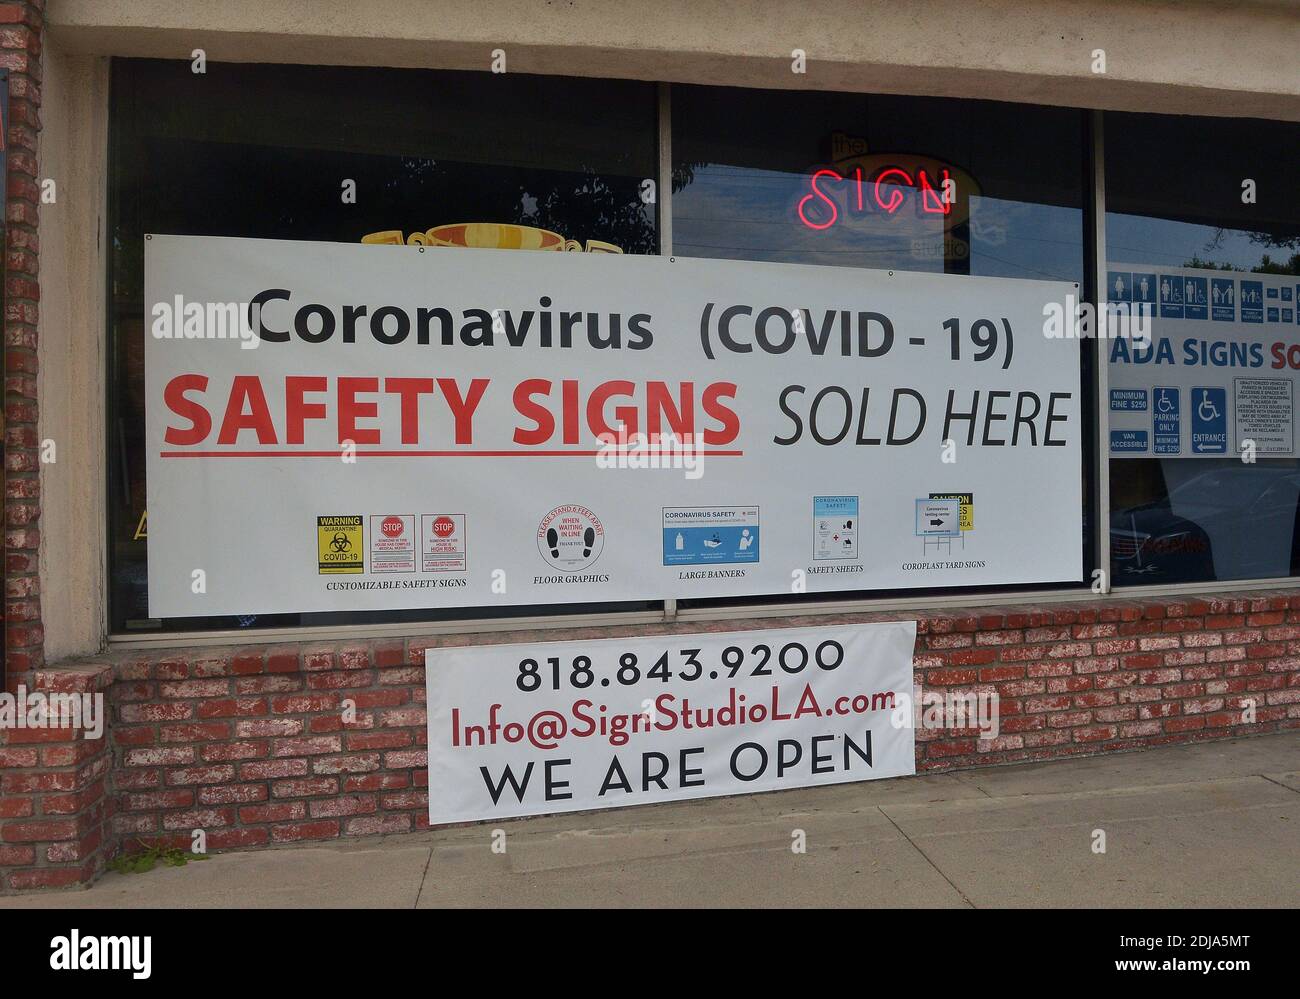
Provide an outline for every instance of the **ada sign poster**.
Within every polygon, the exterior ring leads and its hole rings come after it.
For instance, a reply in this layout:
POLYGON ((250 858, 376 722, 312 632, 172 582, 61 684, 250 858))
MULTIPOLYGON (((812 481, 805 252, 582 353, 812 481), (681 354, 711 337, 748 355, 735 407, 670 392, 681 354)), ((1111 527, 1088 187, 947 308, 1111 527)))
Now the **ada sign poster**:
POLYGON ((152 235, 146 239, 146 409, 150 614, 157 617, 567 603, 1060 581, 1081 579, 1079 342, 1044 337, 1044 306, 1075 293, 1069 284, 810 266, 607 254, 300 242, 152 235), (942 530, 917 531, 917 501, 947 512, 942 530))
POLYGON ((1251 446, 1257 458, 1296 456, 1295 414, 1300 376, 1300 313, 1296 310, 1300 281, 1296 276, 1118 264, 1109 264, 1107 286, 1110 305, 1148 310, 1151 335, 1149 346, 1118 338, 1110 343, 1109 386, 1110 453, 1113 457, 1210 458, 1238 457, 1251 446))
POLYGON ((430 649, 426 653, 430 822, 435 824, 622 806, 909 775, 915 772, 912 696, 915 621, 854 626, 430 649))

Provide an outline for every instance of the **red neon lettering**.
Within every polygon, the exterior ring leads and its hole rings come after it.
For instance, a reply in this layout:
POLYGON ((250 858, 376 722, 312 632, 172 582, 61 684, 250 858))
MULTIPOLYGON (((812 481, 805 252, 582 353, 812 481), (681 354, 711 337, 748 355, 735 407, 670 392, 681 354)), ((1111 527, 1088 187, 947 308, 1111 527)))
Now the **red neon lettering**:
POLYGON ((878 174, 873 187, 873 196, 877 204, 889 214, 893 214, 902 204, 905 199, 903 192, 898 189, 898 185, 914 187, 915 183, 912 177, 901 168, 890 167, 878 174), (881 185, 887 183, 886 178, 897 177, 902 180, 890 181, 891 189, 888 203, 881 198, 881 185))
MULTIPOLYGON (((933 214, 949 215, 952 207, 951 203, 935 190, 931 184, 925 170, 921 169, 919 173, 919 178, 921 190, 921 207, 922 211, 933 214)), ((949 171, 945 168, 943 172, 943 179, 941 186, 946 194, 947 186, 950 182, 949 171)))
POLYGON ((837 181, 845 179, 834 170, 823 169, 815 172, 810 179, 810 185, 812 193, 806 195, 798 202, 797 213, 804 225, 815 230, 825 230, 834 224, 838 216, 838 210, 833 200, 816 185, 819 178, 830 177, 837 181), (815 197, 820 198, 830 210, 830 216, 826 221, 821 223, 811 220, 805 212, 805 205, 815 197))

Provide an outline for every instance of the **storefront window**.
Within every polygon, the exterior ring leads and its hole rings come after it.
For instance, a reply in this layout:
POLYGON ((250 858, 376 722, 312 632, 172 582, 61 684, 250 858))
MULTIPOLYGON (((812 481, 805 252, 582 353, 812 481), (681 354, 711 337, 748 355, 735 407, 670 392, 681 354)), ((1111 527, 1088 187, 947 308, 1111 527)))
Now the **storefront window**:
POLYGON ((1294 177, 1299 134, 1295 123, 1110 114, 1106 115, 1106 294, 1114 313, 1134 316, 1133 337, 1115 337, 1109 348, 1112 577, 1116 586, 1283 577, 1300 574, 1300 477, 1294 413, 1300 365, 1300 203, 1294 177))
MULTIPOLYGON (((673 177, 658 178, 656 89, 643 83, 494 74, 217 64, 196 75, 187 62, 116 60, 112 80, 110 191, 110 407, 108 436, 111 624, 113 632, 347 624, 546 613, 535 607, 149 619, 147 595, 148 527, 144 441, 144 242, 146 233, 647 254, 660 248, 656 199, 646 197, 647 181, 672 185, 673 254, 1072 283, 1084 295, 1085 115, 1078 111, 939 99, 677 87, 672 88, 673 177)), ((1084 526, 1082 566, 1091 567, 1089 449, 1084 446, 1082 496, 1060 515, 1084 526)), ((1092 424, 1090 346, 1081 343, 1083 440, 1092 424)), ((657 601, 628 604, 557 605, 548 612, 658 607, 657 601)))
MULTIPOLYGON (((673 87, 673 253, 679 255, 1077 283, 1084 293, 1085 115, 1075 110, 948 99, 681 86, 673 87)), ((1063 516, 1083 518, 1083 566, 1094 565, 1090 509, 1092 448, 1084 443, 1083 496, 1063 516)), ((1093 426, 1088 384, 1093 377, 1090 344, 1081 344, 1084 427, 1093 426)), ((898 593, 875 591, 844 596, 894 596, 898 593)))
POLYGON ((673 90, 673 250, 682 255, 1083 282, 1083 115, 1076 111, 973 101, 868 95, 678 87, 673 90))
MULTIPOLYGON (((110 414, 108 435, 111 623, 114 631, 161 630, 165 623, 147 618, 146 581, 148 523, 145 507, 143 249, 146 232, 346 242, 398 242, 646 254, 659 250, 655 205, 643 196, 644 182, 656 176, 656 89, 644 83, 473 73, 215 64, 196 75, 188 62, 116 60, 113 67, 111 107, 110 414)), ((430 611, 168 620, 165 628, 228 628, 432 619, 445 615, 430 611)), ((525 607, 491 614, 538 612, 525 607)))

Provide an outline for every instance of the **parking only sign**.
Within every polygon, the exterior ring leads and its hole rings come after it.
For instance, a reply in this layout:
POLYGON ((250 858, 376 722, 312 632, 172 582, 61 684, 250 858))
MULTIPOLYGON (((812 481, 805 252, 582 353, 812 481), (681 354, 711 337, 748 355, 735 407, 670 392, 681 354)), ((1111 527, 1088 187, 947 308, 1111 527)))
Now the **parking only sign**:
POLYGON ((1153 453, 1158 454, 1178 454, 1181 449, 1180 393, 1178 388, 1157 386, 1153 390, 1152 414, 1153 430, 1153 453))

